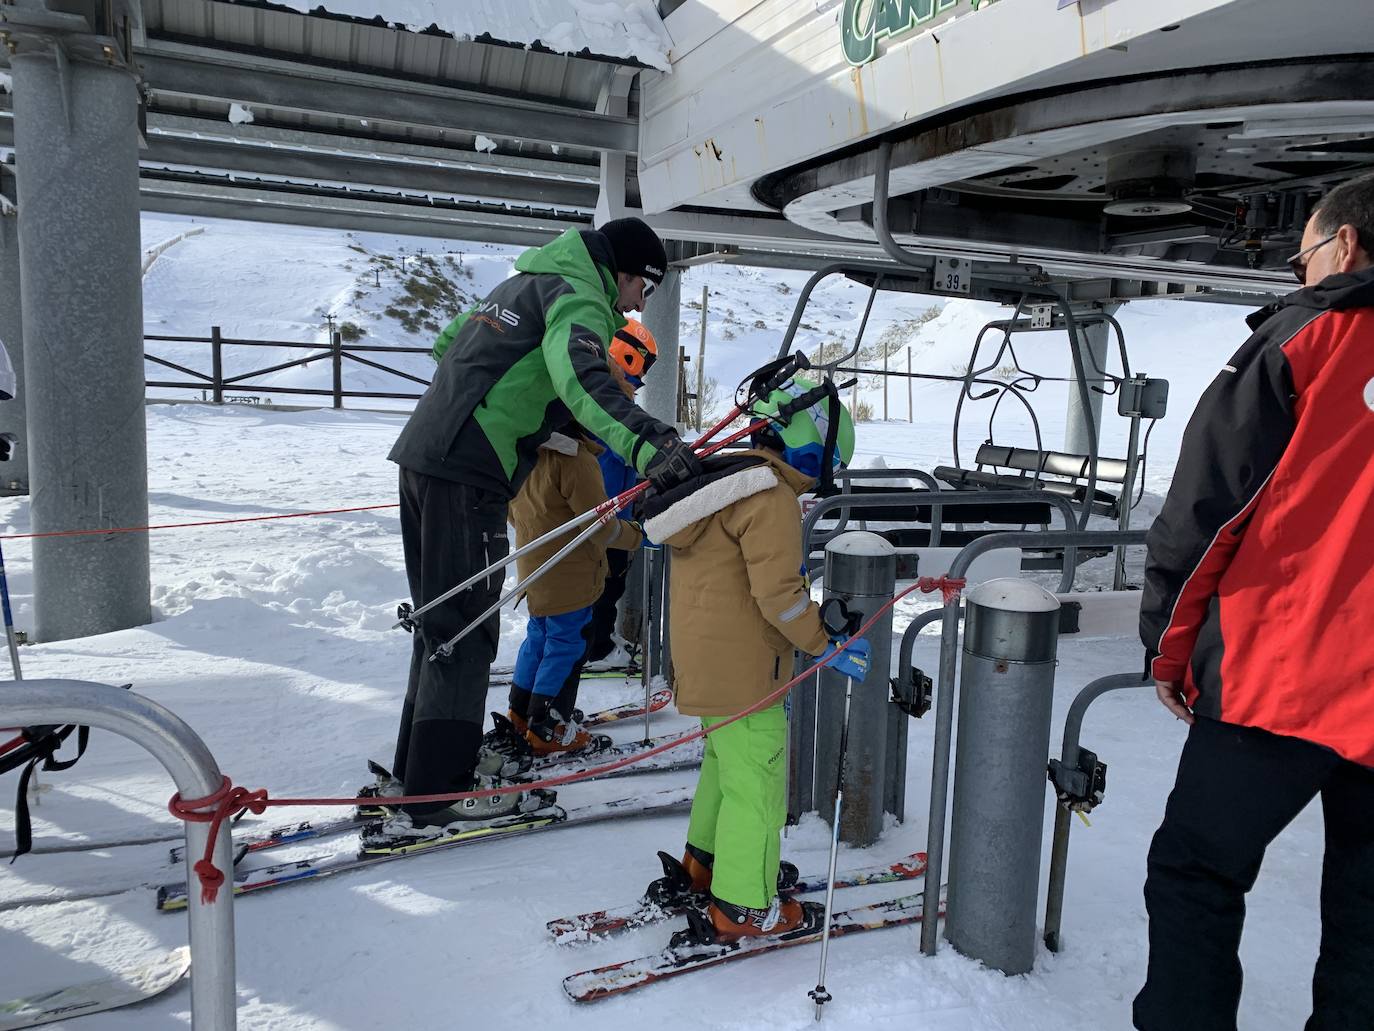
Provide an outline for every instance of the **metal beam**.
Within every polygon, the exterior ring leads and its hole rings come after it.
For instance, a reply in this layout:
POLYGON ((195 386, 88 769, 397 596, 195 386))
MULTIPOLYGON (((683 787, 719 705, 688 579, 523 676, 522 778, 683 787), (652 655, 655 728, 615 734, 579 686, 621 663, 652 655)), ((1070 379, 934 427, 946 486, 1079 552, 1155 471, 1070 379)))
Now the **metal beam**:
POLYGON ((226 140, 182 138, 150 135, 148 148, 139 155, 143 164, 177 165, 248 172, 275 176, 422 191, 466 197, 498 199, 517 204, 534 204, 591 210, 597 201, 595 186, 528 176, 509 176, 439 167, 427 164, 379 160, 360 153, 314 153, 226 140))
POLYGON ((612 151, 635 152, 639 125, 633 119, 472 90, 459 90, 282 61, 248 57, 205 48, 163 43, 138 53, 139 64, 155 100, 159 93, 319 115, 408 125, 612 151))

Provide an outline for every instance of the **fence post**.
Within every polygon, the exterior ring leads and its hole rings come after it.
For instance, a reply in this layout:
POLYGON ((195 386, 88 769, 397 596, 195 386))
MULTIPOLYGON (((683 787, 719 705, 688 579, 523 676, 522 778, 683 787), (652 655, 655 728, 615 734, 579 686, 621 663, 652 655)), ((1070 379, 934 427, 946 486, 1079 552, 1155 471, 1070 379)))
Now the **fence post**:
POLYGON ((341 334, 336 331, 331 334, 332 354, 331 358, 333 383, 332 382, 333 400, 333 407, 340 410, 343 406, 342 389, 342 357, 341 334))
POLYGON ((223 375, 221 327, 216 325, 211 328, 212 358, 212 398, 214 403, 223 404, 223 375))

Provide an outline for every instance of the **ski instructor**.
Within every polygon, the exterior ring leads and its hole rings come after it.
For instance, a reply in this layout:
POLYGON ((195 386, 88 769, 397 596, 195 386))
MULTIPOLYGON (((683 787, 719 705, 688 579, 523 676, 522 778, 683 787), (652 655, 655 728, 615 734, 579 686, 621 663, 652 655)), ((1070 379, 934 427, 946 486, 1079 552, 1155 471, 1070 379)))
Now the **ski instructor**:
MULTIPOLYGON (((546 246, 524 252, 515 263, 516 273, 442 331, 434 347, 437 371, 388 456, 400 466, 401 531, 411 598, 416 608, 508 554, 507 509, 553 429, 574 419, 664 491, 702 472, 690 448, 671 427, 652 418, 626 397, 608 366, 609 347, 628 310, 640 310, 664 277, 667 260, 663 243, 642 219, 610 220, 598 230, 568 230, 546 246)), ((497 651, 501 616, 494 614, 447 655, 430 662, 438 648, 498 600, 505 577, 498 572, 419 617, 393 767, 409 795, 473 790, 492 661, 497 651)), ((516 792, 446 806, 410 808, 414 827, 439 827, 461 819, 488 820, 527 808, 530 800, 516 792)))

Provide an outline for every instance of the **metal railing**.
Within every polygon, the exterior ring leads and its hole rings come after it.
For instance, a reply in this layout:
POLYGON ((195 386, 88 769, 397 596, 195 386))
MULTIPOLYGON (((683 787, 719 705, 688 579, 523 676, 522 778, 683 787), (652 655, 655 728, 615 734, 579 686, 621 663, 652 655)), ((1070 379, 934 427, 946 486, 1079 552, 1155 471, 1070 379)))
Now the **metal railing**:
MULTIPOLYGON (((1058 509, 1068 528, 1076 525, 1076 517, 1070 502, 1061 496, 1023 491, 914 491, 856 495, 844 494, 834 495, 819 502, 806 516, 803 523, 803 554, 808 562, 816 547, 824 544, 824 540, 813 542, 812 536, 819 518, 837 509, 889 507, 908 504, 937 506, 931 513, 932 548, 939 539, 940 510, 947 508, 969 507, 981 505, 1001 506, 1031 503, 1042 503, 1058 509)), ((1052 538, 1061 537, 1063 533, 1047 531, 1013 532, 990 531, 988 536, 1027 538, 1032 540, 1025 547, 1038 548, 1056 547, 1063 542, 1052 538)), ((1075 541, 1065 545, 1059 593, 1066 593, 1071 590, 1077 566, 1077 550, 1075 541)))
MULTIPOLYGON (((184 800, 205 799, 222 789, 223 777, 213 756, 198 735, 175 714, 147 698, 113 686, 65 679, 44 679, 0 684, 0 726, 22 726, 76 724, 108 730, 141 746, 165 767, 184 800)), ((192 959, 191 985, 193 1026, 198 1031, 232 1031, 236 1027, 235 956, 232 885, 225 885, 215 903, 203 903, 193 862, 185 863, 189 905, 189 936, 192 959)), ((214 844, 213 862, 220 871, 234 870, 229 821, 225 821, 214 844)), ((185 822, 186 855, 195 856, 205 851, 210 824, 185 822)))
MULTIPOLYGON (((924 904, 927 912, 938 912, 940 886, 942 882, 951 749, 961 608, 960 599, 954 596, 943 604, 939 671, 935 701, 936 721, 928 822, 927 861, 924 904)), ((950 566, 948 576, 954 579, 963 578, 975 560, 987 552, 1004 548, 1139 545, 1145 544, 1146 531, 1049 531, 996 533, 974 540, 962 549, 950 566)), ((922 924, 921 949, 925 955, 935 955, 938 950, 939 930, 937 920, 922 924)))
POLYGON ((213 326, 209 337, 145 335, 145 360, 182 374, 183 380, 146 380, 146 387, 198 391, 209 394, 214 403, 224 403, 226 388, 252 389, 275 394, 329 397, 335 409, 342 408, 344 398, 418 400, 422 393, 350 390, 344 388, 344 369, 347 362, 375 369, 424 388, 429 386, 428 380, 364 356, 368 354, 431 354, 430 348, 344 343, 340 331, 333 331, 329 344, 224 337, 219 326, 213 326), (313 352, 300 358, 226 376, 224 369, 225 348, 281 348, 313 352), (294 387, 249 382, 259 377, 293 368, 303 367, 326 360, 331 364, 331 383, 329 388, 294 387), (210 371, 206 373, 148 352, 147 343, 205 344, 209 347, 210 371))

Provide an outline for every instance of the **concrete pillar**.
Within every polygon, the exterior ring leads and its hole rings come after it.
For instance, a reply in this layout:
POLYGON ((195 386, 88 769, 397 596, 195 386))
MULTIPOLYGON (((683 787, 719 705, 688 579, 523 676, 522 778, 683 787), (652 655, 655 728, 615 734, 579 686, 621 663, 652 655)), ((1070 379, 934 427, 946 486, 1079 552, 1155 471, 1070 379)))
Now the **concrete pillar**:
POLYGON ((1050 727, 1057 645, 1059 603, 1052 594, 1027 580, 1001 579, 980 584, 966 592, 950 848, 946 937, 957 950, 1009 975, 1028 972, 1033 966, 1036 944, 1036 921, 1050 727))
MULTIPOLYGON (((1079 348, 1088 385, 1089 409, 1084 409, 1080 392, 1076 383, 1070 381, 1064 444, 1064 451, 1071 454, 1085 455, 1090 453, 1089 419, 1096 432, 1096 440, 1101 438, 1103 394, 1091 388, 1102 385, 1094 381, 1102 379, 1097 370, 1105 370, 1108 344, 1114 332, 1108 323, 1099 321, 1080 327, 1078 341, 1070 341, 1070 346, 1079 348)), ((1071 366, 1069 376, 1073 375, 1071 366)), ((1115 305, 1108 313, 1115 310, 1115 305)))
POLYGON ((679 328, 681 303, 681 271, 670 265, 661 285, 656 289, 641 317, 644 324, 655 337, 659 359, 645 377, 641 405, 650 414, 664 422, 676 425, 681 371, 677 359, 679 352, 679 328))
MULTIPOLYGON (((888 750, 892 722, 899 721, 905 733, 905 716, 890 702, 888 689, 892 628, 891 609, 865 634, 872 648, 871 667, 865 680, 853 686, 847 756, 844 775, 845 801, 840 830, 841 841, 858 848, 873 844, 882 833, 890 775, 905 776, 905 770, 897 771, 888 750)), ((876 534, 858 530, 840 535, 826 545, 825 597, 840 597, 863 622, 893 597, 896 573, 896 551, 890 543, 876 534)), ((821 669, 815 749, 816 808, 826 820, 833 820, 846 683, 846 678, 829 667, 821 669)))
POLYGON ((0 335, 14 369, 17 387, 15 399, 0 403, 0 433, 12 433, 16 439, 9 462, 0 465, 0 495, 28 494, 29 474, 29 451, 26 421, 26 395, 24 371, 20 279, 20 257, 16 177, 14 164, 0 164, 0 252, 0 335))
MULTIPOLYGON (((121 67, 73 59, 34 42, 13 55, 15 146, 18 164, 18 204, 23 222, 20 255, 33 526, 34 531, 146 525, 148 517, 138 190, 138 99, 133 74, 121 67)), ((36 633, 40 642, 86 636, 150 622, 148 539, 143 533, 39 539, 34 542, 36 633)))

